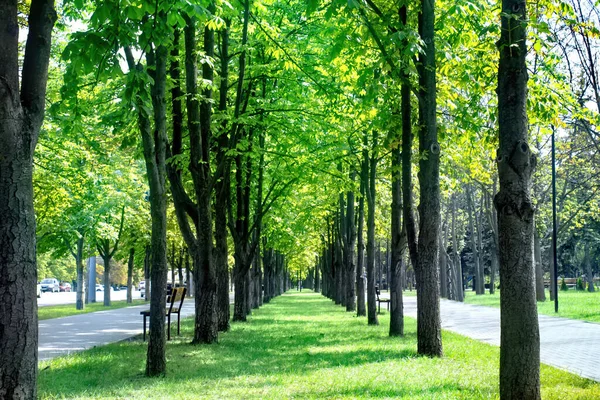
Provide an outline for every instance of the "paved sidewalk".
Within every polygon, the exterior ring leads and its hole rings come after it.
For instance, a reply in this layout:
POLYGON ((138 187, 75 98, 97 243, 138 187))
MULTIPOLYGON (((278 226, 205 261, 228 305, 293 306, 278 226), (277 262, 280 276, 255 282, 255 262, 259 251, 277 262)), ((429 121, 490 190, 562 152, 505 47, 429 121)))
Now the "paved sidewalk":
MULTIPOLYGON (((543 315, 539 315, 541 354, 542 362, 590 379, 600 382, 600 324, 543 315)), ((477 340, 498 346, 500 345, 500 309, 468 304, 441 299, 441 307, 442 327, 446 329, 477 340)), ((416 296, 404 296, 404 309, 405 315, 416 318, 416 296)))
MULTIPOLYGON (((143 329, 143 319, 139 312, 149 308, 149 303, 147 304, 112 310, 103 311, 47 320, 39 321, 39 339, 38 348, 39 360, 46 360, 56 357, 126 339, 141 334, 143 329)), ((190 298, 185 301, 182 308, 181 317, 183 318, 194 314, 194 299, 190 298)))

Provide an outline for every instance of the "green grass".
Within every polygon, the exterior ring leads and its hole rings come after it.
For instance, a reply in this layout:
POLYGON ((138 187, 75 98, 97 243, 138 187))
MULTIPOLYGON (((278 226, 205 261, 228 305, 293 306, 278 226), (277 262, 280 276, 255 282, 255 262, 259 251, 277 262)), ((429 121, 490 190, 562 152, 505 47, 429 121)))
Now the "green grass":
MULTIPOLYGON (((455 399, 498 399, 498 371, 499 349, 449 332, 443 334, 445 357, 438 359, 416 356, 416 325, 414 320, 406 318, 406 337, 390 338, 387 334, 390 314, 380 315, 380 326, 366 326, 366 318, 358 318, 317 294, 304 291, 281 296, 254 313, 246 323, 234 323, 230 332, 221 335, 219 344, 190 346, 193 324, 188 318, 183 325, 181 337, 169 342, 167 349, 168 371, 164 378, 147 378, 143 375, 147 344, 137 340, 113 344, 40 364, 39 383, 39 398, 163 399, 168 398, 190 399, 207 398, 223 399, 348 398, 455 399)), ((547 366, 541 366, 542 394, 545 399, 583 399, 600 398, 600 384, 573 375, 547 366)))
POLYGON ((147 303, 143 300, 136 299, 131 303, 127 303, 125 300, 121 301, 112 301, 110 307, 105 307, 102 302, 90 303, 86 304, 84 310, 76 310, 74 304, 70 304, 39 307, 38 310, 38 320, 43 320, 63 317, 88 313, 106 310, 123 308, 131 306, 139 305, 147 303))
MULTIPOLYGON (((583 291, 569 290, 567 291, 559 291, 558 300, 559 298, 559 312, 555 314, 554 307, 554 302, 550 300, 549 292, 546 291, 546 302, 538 302, 538 312, 541 314, 581 320, 592 322, 600 322, 600 290, 593 293, 583 291)), ((487 294, 478 296, 473 291, 467 291, 465 297, 465 303, 496 307, 500 306, 499 290, 492 295, 487 294)))

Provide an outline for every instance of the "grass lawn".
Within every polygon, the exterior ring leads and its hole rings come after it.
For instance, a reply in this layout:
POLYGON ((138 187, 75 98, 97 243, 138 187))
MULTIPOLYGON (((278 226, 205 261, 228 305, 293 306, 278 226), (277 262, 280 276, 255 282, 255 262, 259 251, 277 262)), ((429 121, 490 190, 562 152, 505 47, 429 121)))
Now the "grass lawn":
MULTIPOLYGON (((550 300, 549 292, 546 291, 546 302, 538 302, 538 312, 541 314, 581 320, 600 323, 600 291, 590 293, 583 291, 569 290, 567 291, 559 291, 558 300, 559 298, 559 312, 555 314, 554 307, 554 302, 550 300)), ((478 296, 472 291, 465 292, 465 303, 496 307, 500 307, 500 301, 499 292, 498 290, 492 295, 487 294, 478 296)))
POLYGON ((38 320, 43 320, 63 317, 94 312, 99 311, 122 308, 132 306, 139 305, 147 303, 143 300, 138 299, 133 301, 133 303, 127 303, 125 300, 121 301, 112 301, 110 307, 105 307, 102 302, 90 303, 86 304, 84 310, 76 310, 74 304, 70 304, 50 306, 38 307, 38 320))
MULTIPOLYGON (((190 346, 193 324, 189 318, 183 325, 181 337, 169 342, 167 350, 168 370, 165 378, 144 378, 146 343, 136 340, 100 347, 74 355, 40 363, 39 384, 39 398, 163 399, 168 398, 190 399, 207 398, 231 399, 266 398, 272 399, 293 398, 368 398, 372 397, 414 399, 481 399, 498 398, 498 373, 499 349, 444 331, 445 357, 440 360, 416 356, 416 325, 414 320, 406 319, 406 336, 402 338, 388 338, 389 314, 381 315, 380 326, 366 326, 366 318, 358 318, 321 296, 308 291, 290 293, 276 299, 254 312, 247 323, 233 323, 231 332, 221 335, 219 344, 190 346)), ((600 398, 600 384, 545 366, 541 367, 543 399, 583 399, 600 398)))

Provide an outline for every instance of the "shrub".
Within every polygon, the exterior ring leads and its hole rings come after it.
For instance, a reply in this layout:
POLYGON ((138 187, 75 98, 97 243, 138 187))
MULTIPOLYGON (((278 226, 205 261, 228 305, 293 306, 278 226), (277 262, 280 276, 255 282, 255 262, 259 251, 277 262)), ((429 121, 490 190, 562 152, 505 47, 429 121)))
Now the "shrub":
POLYGON ((582 279, 580 278, 578 278, 576 284, 576 289, 580 291, 584 291, 585 289, 585 285, 582 279))
POLYGON ((560 290, 562 291, 566 291, 568 290, 568 286, 567 286, 565 281, 563 277, 561 280, 560 290))

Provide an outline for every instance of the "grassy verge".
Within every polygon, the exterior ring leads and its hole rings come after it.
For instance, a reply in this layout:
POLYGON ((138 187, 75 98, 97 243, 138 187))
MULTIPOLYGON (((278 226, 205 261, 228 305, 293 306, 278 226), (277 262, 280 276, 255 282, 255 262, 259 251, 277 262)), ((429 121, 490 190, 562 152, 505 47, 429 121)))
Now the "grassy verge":
MULTIPOLYGON (((546 290, 546 302, 538 302, 538 312, 541 314, 581 320, 600 323, 600 291, 590 293, 582 291, 570 290, 559 292, 559 312, 555 314, 554 307, 554 302, 550 300, 549 292, 546 290)), ((500 306, 499 290, 492 295, 487 294, 478 296, 473 292, 467 290, 465 298, 465 303, 496 307, 500 306)))
POLYGON ((110 307, 105 307, 102 302, 99 302, 86 304, 84 310, 76 310, 74 304, 70 304, 39 307, 38 310, 38 320, 43 320, 63 317, 94 312, 99 311, 122 308, 131 306, 140 305, 146 303, 144 300, 133 300, 133 303, 127 303, 125 300, 121 301, 112 301, 110 307))
MULTIPOLYGON (((402 338, 388 338, 389 313, 380 317, 381 326, 366 326, 366 318, 358 318, 317 294, 305 291, 279 297, 253 314, 247 323, 234 323, 230 332, 221 335, 219 344, 194 346, 190 343, 194 321, 186 320, 182 327, 182 336, 170 342, 167 349, 168 371, 164 378, 147 378, 143 375, 147 343, 136 340, 113 344, 40 364, 39 393, 40 398, 110 399, 115 398, 155 399, 172 398, 188 399, 207 398, 231 399, 246 398, 274 399, 293 398, 369 398, 374 397, 412 399, 486 399, 498 397, 498 367, 499 349, 444 331, 445 357, 440 360, 416 356, 416 325, 414 320, 406 319, 406 336, 402 338)), ((542 374, 543 398, 548 399, 581 399, 600 398, 600 384, 543 365, 542 374)))

